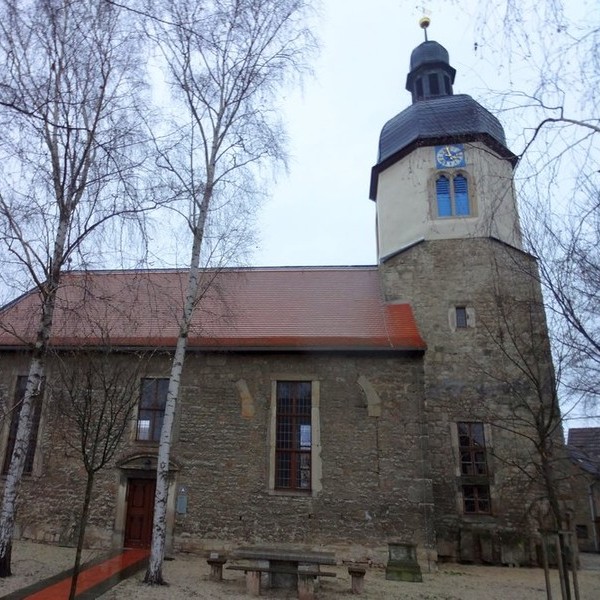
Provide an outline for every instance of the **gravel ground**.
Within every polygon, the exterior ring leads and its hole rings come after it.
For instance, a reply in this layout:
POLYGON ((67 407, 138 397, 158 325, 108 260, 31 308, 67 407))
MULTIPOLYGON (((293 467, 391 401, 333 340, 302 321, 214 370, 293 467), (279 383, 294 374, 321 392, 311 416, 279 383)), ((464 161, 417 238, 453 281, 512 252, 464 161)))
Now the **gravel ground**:
MULTIPOLYGON (((387 581, 383 569, 369 569, 366 574, 364 600, 523 600, 546 600, 543 571, 539 569, 475 566, 471 565, 444 564, 437 573, 423 573, 423 583, 411 583, 387 581)), ((176 554, 173 560, 165 561, 164 575, 170 585, 150 587, 141 582, 142 572, 121 583, 102 596, 100 600, 186 600, 192 598, 211 600, 247 600, 243 573, 224 571, 224 581, 219 583, 208 581, 209 568, 204 558, 189 554, 176 554)), ((71 566, 74 555, 74 549, 16 541, 13 550, 13 576, 0 582, 0 596, 4 595, 55 574, 71 566)), ((582 555, 582 568, 578 573, 581 600, 600 600, 600 555, 582 555)), ((350 578, 345 567, 334 567, 338 577, 324 579, 318 594, 320 600, 351 599, 350 578)), ((295 591, 267 590, 263 597, 282 599, 297 598, 295 591)), ((560 596, 557 573, 552 571, 553 599, 558 600, 560 596)), ((87 550, 83 559, 91 560, 102 556, 97 552, 87 550)))

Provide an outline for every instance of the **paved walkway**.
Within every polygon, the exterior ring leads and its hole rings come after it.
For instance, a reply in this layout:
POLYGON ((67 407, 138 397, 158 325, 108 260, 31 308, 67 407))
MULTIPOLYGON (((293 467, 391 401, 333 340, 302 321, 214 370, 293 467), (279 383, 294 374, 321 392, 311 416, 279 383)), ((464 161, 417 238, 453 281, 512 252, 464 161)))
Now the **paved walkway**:
MULTIPOLYGON (((78 577, 76 597, 77 600, 94 600, 121 581, 129 577, 146 566, 149 554, 148 549, 128 549, 110 557, 88 565, 84 565, 78 577)), ((71 570, 67 570, 55 576, 4 596, 0 597, 0 600, 68 600, 71 583, 71 570)))

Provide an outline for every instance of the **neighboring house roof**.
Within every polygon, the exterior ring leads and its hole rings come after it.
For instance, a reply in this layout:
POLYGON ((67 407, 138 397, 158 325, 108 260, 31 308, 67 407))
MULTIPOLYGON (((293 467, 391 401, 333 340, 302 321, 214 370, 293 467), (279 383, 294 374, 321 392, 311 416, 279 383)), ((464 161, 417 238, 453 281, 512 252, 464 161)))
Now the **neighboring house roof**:
MULTIPOLYGON (((410 305, 383 302, 377 267, 289 267, 212 270, 202 271, 201 286, 204 292, 194 315, 188 347, 198 349, 280 349, 425 350, 425 344, 418 331, 410 305)), ((168 270, 71 272, 64 274, 58 296, 51 341, 54 346, 99 345, 109 344, 116 347, 171 347, 175 346, 188 271, 168 270)), ((39 295, 33 290, 0 310, 0 347, 18 348, 33 342, 39 313, 39 295)))
POLYGON ((596 476, 600 477, 600 428, 571 428, 568 432, 568 438, 567 445, 570 455, 572 461, 580 466, 586 471, 596 476))

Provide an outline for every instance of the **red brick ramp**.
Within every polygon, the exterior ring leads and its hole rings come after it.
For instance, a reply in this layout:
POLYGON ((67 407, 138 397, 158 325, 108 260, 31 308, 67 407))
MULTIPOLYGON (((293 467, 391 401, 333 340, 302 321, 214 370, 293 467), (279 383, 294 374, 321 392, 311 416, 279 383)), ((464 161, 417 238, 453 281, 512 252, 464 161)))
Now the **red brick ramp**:
MULTIPOLYGON (((83 567, 78 578, 76 596, 76 600, 93 600, 120 582, 147 566, 149 554, 148 549, 126 549, 108 558, 83 567)), ((48 579, 1 597, 0 600, 67 600, 70 592, 72 570, 68 570, 48 579)))

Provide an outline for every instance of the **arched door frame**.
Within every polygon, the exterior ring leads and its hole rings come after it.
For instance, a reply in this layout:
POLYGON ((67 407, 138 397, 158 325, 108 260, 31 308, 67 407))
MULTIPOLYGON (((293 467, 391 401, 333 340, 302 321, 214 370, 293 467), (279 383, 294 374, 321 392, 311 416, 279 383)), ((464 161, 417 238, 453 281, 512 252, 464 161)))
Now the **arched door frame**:
MULTIPOLYGON (((122 548, 124 543, 127 511, 127 492, 129 479, 156 479, 157 461, 156 455, 145 453, 141 453, 126 458, 118 463, 118 485, 115 522, 112 538, 112 547, 116 549, 122 548)), ((173 551, 173 536, 174 532, 177 474, 180 469, 179 465, 170 460, 169 467, 169 484, 167 505, 166 542, 165 550, 169 553, 173 551)))

